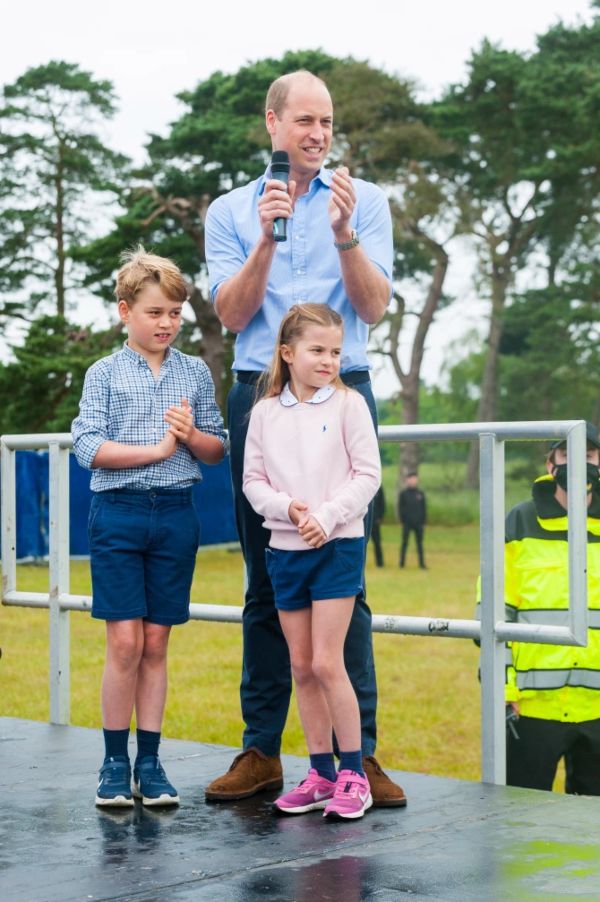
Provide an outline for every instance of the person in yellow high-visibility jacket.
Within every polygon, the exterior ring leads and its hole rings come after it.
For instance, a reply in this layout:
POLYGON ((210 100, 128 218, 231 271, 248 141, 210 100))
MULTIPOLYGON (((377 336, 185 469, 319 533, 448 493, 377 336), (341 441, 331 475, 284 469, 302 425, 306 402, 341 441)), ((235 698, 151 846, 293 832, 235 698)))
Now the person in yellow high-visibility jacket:
MULTIPOLYGON (((587 647, 563 646, 518 642, 508 643, 506 700, 512 709, 507 738, 507 785, 551 790, 559 761, 564 755, 567 775, 566 792, 600 795, 600 441, 596 427, 587 424, 588 530, 588 589, 589 627, 587 647)), ((534 480, 532 500, 520 504, 511 510, 506 519, 505 577, 506 618, 520 623, 567 625, 568 579, 566 442, 556 442, 546 458, 546 475, 534 480)))

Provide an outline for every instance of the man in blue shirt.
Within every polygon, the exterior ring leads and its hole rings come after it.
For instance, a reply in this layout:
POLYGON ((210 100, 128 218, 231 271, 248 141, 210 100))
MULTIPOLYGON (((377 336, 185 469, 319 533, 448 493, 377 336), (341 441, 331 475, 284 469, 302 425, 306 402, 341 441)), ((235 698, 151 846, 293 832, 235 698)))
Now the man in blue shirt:
MULTIPOLYGON (((232 473, 238 530, 247 570, 247 587, 243 621, 244 655, 241 689, 242 711, 245 723, 244 750, 226 774, 213 781, 205 790, 208 801, 237 799, 282 786, 280 744, 289 705, 291 678, 287 647, 278 622, 264 557, 270 535, 242 493, 244 443, 257 380, 270 363, 281 319, 293 304, 309 301, 327 303, 344 318, 344 344, 341 367, 342 379, 364 395, 376 424, 376 411, 370 383, 367 354, 368 326, 381 320, 391 296, 392 230, 388 201, 380 189, 366 181, 351 178, 345 166, 334 172, 323 167, 332 142, 333 104, 325 83, 307 71, 282 76, 271 85, 266 100, 266 126, 274 150, 288 152, 290 164, 289 186, 272 178, 269 168, 263 177, 216 199, 210 206, 205 225, 206 252, 212 296, 216 311, 224 327, 237 334, 233 367, 237 378, 228 399, 232 473), (272 223, 278 218, 287 219, 287 241, 274 241, 272 223)), ((362 593, 357 601, 345 648, 346 664, 360 703, 364 762, 375 805, 405 806, 405 793, 384 774, 375 759, 377 696, 371 634, 371 614, 362 593)))

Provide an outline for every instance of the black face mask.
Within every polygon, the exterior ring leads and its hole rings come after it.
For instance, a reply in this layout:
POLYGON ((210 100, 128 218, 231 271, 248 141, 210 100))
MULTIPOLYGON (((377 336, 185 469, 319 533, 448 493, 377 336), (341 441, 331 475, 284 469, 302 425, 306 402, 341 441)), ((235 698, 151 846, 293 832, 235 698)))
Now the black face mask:
MULTIPOLYGON (((586 469, 587 492, 596 492, 600 487, 600 472, 599 467, 587 462, 586 469)), ((553 466, 552 474, 555 480, 560 487, 567 491, 567 463, 553 466)))

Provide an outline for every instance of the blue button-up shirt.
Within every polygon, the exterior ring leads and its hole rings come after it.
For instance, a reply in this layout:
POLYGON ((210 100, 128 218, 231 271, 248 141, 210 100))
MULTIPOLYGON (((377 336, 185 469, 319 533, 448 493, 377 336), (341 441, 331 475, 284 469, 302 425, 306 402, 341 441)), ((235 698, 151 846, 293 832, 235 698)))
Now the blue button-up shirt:
MULTIPOLYGON (((236 337, 234 370, 265 370, 270 366, 276 338, 282 318, 293 304, 305 302, 327 303, 341 315, 344 321, 344 340, 341 367, 342 372, 370 368, 367 357, 368 325, 361 320, 347 298, 342 278, 338 252, 335 248, 328 212, 332 171, 322 168, 312 181, 308 192, 295 200, 293 216, 287 222, 287 241, 278 243, 271 266, 266 294, 262 305, 245 329, 236 337)), ((209 207, 205 225, 205 247, 213 303, 222 283, 238 273, 260 238, 261 231, 257 206, 270 174, 269 169, 261 178, 217 198, 209 207)), ((391 217, 388 202, 382 190, 373 184, 360 179, 353 179, 357 199, 350 226, 357 230, 361 244, 369 258, 390 281, 390 298, 393 254, 391 217)))
MULTIPOLYGON (((89 469, 101 445, 107 441, 136 445, 158 444, 169 427, 164 418, 167 409, 187 398, 193 411, 194 425, 201 431, 215 435, 226 445, 226 436, 221 415, 215 400, 213 383, 209 369, 203 361, 172 348, 167 348, 158 378, 154 376, 145 358, 125 344, 122 350, 98 361, 89 368, 85 378, 79 416, 72 423, 73 447, 79 465, 89 469)), ((91 489, 98 492, 123 488, 143 490, 159 487, 181 488, 190 486, 201 479, 199 464, 185 445, 179 443, 176 452, 166 460, 144 466, 118 469, 98 468, 93 470, 91 489)))

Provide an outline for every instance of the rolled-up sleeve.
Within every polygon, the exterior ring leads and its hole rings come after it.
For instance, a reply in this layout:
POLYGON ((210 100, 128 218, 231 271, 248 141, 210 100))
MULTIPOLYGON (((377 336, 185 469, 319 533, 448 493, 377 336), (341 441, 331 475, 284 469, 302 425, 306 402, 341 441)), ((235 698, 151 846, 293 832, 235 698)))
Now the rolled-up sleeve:
POLYGON ((95 364, 87 372, 84 383, 79 415, 72 423, 73 448, 77 461, 83 468, 92 469, 94 459, 101 445, 109 439, 108 430, 108 410, 110 390, 108 374, 103 366, 95 364))
POLYGON ((199 370, 198 375, 199 390, 196 395, 196 401, 194 407, 194 424, 200 431, 214 435, 219 438, 223 445, 225 454, 229 451, 228 435, 224 425, 220 410, 216 402, 214 384, 208 366, 201 360, 195 360, 199 370))
POLYGON ((391 213, 388 199, 380 188, 370 183, 360 182, 358 213, 356 225, 361 244, 370 261, 378 267, 390 283, 390 299, 392 295, 393 246, 393 233, 391 213))
POLYGON ((218 289, 222 283, 235 275, 242 267, 246 261, 247 257, 237 233, 231 209, 229 205, 227 196, 221 196, 211 204, 207 213, 205 225, 205 250, 208 269, 211 299, 215 302, 218 289))

